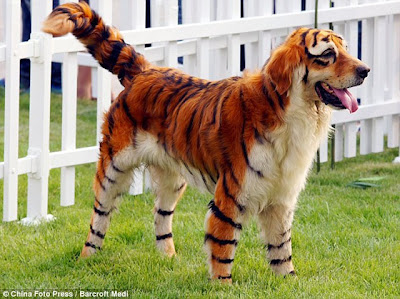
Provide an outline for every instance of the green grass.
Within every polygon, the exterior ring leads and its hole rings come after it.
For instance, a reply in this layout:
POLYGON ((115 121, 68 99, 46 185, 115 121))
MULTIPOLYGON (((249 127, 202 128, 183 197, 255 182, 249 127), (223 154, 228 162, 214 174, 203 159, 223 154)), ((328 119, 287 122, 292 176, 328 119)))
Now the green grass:
MULTIPOLYGON (((176 210, 173 227, 178 257, 169 259, 159 254, 155 247, 152 213, 154 196, 150 194, 138 196, 123 195, 119 211, 115 214, 106 238, 104 250, 88 260, 76 261, 86 237, 93 203, 91 184, 95 169, 93 164, 77 167, 76 192, 76 205, 62 208, 59 204, 60 170, 53 170, 50 175, 49 212, 57 217, 55 221, 35 227, 25 227, 16 222, 0 224, 0 289, 108 289, 129 290, 131 295, 136 297, 229 297, 301 297, 305 298, 336 297, 344 298, 387 297, 400 297, 400 167, 390 163, 398 153, 398 148, 383 153, 352 158, 336 164, 335 170, 330 170, 328 164, 323 164, 320 174, 311 173, 306 189, 300 197, 293 227, 293 259, 298 274, 297 278, 276 277, 269 268, 265 258, 265 253, 255 221, 245 227, 238 248, 233 271, 233 286, 227 286, 208 281, 206 255, 203 250, 204 218, 211 197, 189 188, 176 210), (362 189, 347 187, 347 184, 360 178, 384 175, 379 188, 362 189)), ((95 145, 95 102, 79 101, 78 108, 79 133, 77 142, 79 146, 95 145)), ((61 97, 53 95, 52 104, 51 151, 60 150, 60 123, 61 97)), ((21 139, 19 155, 25 156, 27 148, 29 100, 24 94, 21 99, 20 134, 21 139)), ((26 217, 26 176, 20 176, 18 214, 19 218, 26 217)), ((4 111, 4 90, 0 89, 1 111, 4 111)), ((3 146, 1 139, 0 150, 2 156, 3 146)), ((0 126, 3 131, 3 115, 0 126)))

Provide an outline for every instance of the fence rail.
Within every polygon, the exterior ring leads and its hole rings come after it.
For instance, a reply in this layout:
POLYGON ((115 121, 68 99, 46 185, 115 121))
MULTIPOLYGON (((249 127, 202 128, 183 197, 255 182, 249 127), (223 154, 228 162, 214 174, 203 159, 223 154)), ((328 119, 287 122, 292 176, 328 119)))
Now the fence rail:
MULTIPOLYGON (((28 42, 19 41, 21 7, 19 0, 9 0, 6 4, 6 42, 0 42, 0 62, 6 61, 6 89, 4 143, 4 162, 0 162, 0 179, 4 179, 3 221, 17 220, 18 184, 18 175, 28 174, 28 190, 27 223, 47 216, 48 178, 50 169, 61 168, 61 206, 74 205, 75 165, 96 162, 98 150, 97 146, 76 149, 76 98, 78 64, 93 67, 95 91, 97 95, 97 140, 101 139, 100 130, 103 114, 111 103, 112 76, 98 65, 87 53, 82 53, 84 47, 72 36, 54 38, 40 31, 40 24, 51 10, 51 1, 32 0, 32 35, 28 42), (52 60, 63 63, 62 75, 63 79, 62 138, 61 152, 49 152, 50 103, 50 77, 52 60), (19 101, 19 65, 22 58, 31 58, 30 125, 29 140, 29 149, 26 157, 18 158, 19 101)), ((245 66, 250 69, 261 67, 270 54, 272 48, 277 46, 290 31, 299 26, 314 26, 314 1, 305 0, 305 10, 302 10, 302 1, 289 0, 281 1, 265 0, 184 0, 150 0, 152 28, 145 29, 146 0, 92 0, 92 4, 107 22, 111 24, 113 14, 117 14, 114 24, 122 30, 126 42, 131 43, 153 63, 179 67, 188 73, 210 79, 216 79, 241 73, 241 45, 244 45, 245 66), (178 2, 182 5, 180 18, 178 2)), ((362 59, 372 67, 371 75, 362 87, 353 88, 353 93, 362 100, 359 110, 351 115, 346 111, 335 111, 331 122, 336 125, 335 157, 337 161, 358 154, 357 139, 360 135, 359 154, 383 151, 385 135, 389 147, 399 147, 400 122, 400 0, 388 1, 334 0, 334 7, 330 7, 328 0, 320 0, 318 20, 320 28, 327 28, 329 23, 333 23, 334 30, 344 35, 349 43, 351 53, 356 56, 361 52, 362 59)), ((143 179, 139 171, 132 192, 141 193, 143 189, 143 179)), ((328 161, 328 140, 321 144, 321 162, 328 161)))

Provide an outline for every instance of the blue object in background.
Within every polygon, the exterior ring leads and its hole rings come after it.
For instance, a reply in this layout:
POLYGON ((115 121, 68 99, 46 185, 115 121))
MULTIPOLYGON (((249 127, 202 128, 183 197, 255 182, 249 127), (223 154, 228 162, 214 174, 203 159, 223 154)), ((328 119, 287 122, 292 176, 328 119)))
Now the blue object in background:
MULTIPOLYGON (((22 41, 27 41, 30 39, 31 29, 31 0, 21 0, 22 18, 22 41)), ((20 66, 20 85, 22 90, 28 90, 30 86, 30 59, 22 59, 20 66)), ((62 83, 61 76, 61 64, 52 62, 52 75, 51 84, 53 92, 61 92, 62 83)), ((53 0, 53 8, 59 5, 59 0, 53 0)))

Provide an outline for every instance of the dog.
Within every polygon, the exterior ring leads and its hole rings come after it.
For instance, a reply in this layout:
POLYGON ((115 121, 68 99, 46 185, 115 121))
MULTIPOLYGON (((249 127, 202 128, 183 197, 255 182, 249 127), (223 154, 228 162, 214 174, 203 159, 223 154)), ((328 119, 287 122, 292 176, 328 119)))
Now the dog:
POLYGON ((232 281, 231 271, 242 225, 252 216, 257 216, 266 247, 269 264, 277 275, 295 274, 292 261, 291 226, 298 195, 305 185, 308 172, 321 141, 328 133, 332 109, 347 109, 352 113, 358 109, 357 101, 347 88, 362 84, 370 70, 367 65, 348 53, 345 40, 333 31, 303 28, 294 31, 281 46, 274 50, 270 58, 259 71, 217 81, 210 81, 188 75, 176 69, 152 65, 130 45, 125 43, 119 31, 104 24, 102 18, 85 3, 68 3, 55 8, 44 23, 43 30, 58 37, 71 32, 82 42, 100 65, 116 75, 125 88, 105 114, 94 186, 95 200, 88 237, 81 253, 81 257, 89 257, 101 248, 117 198, 131 184, 133 170, 143 164, 148 166, 154 184, 156 197, 154 217, 157 247, 168 256, 174 256, 175 250, 172 235, 172 221, 174 210, 188 183, 214 195, 205 220, 205 241, 211 277, 228 283, 232 281))

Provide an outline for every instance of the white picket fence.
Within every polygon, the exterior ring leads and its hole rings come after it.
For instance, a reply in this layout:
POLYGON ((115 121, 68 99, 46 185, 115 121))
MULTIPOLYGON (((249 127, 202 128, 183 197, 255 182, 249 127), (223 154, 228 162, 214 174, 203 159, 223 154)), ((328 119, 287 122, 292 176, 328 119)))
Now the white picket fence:
MULTIPOLYGON (((20 0, 7 0, 5 15, 6 42, 0 43, 0 63, 6 60, 6 90, 4 140, 4 162, 0 162, 0 179, 4 179, 3 221, 17 220, 18 176, 28 173, 27 224, 33 220, 49 218, 48 211, 48 178, 50 169, 61 168, 61 206, 74 205, 75 165, 96 162, 98 147, 76 148, 76 110, 77 64, 93 66, 95 91, 97 96, 98 118, 97 124, 100 129, 103 113, 110 105, 112 75, 103 69, 86 53, 77 53, 85 48, 72 36, 54 38, 39 31, 41 22, 51 11, 53 1, 41 0, 31 0, 32 10, 32 35, 29 41, 20 43, 20 0), (62 149, 56 153, 49 150, 51 60, 62 62, 63 68, 62 149), (18 158, 19 80, 19 65, 22 58, 31 58, 30 118, 29 149, 26 157, 18 158)), ((132 44, 153 63, 181 68, 191 74, 205 78, 214 79, 240 74, 241 45, 245 45, 245 67, 250 69, 261 67, 273 49, 295 28, 303 26, 314 27, 314 0, 306 0, 306 10, 302 11, 301 0, 276 0, 275 6, 273 0, 243 0, 243 18, 241 18, 241 0, 182 0, 182 25, 178 25, 178 0, 151 0, 152 28, 145 29, 146 0, 92 0, 91 3, 108 23, 112 23, 122 30, 126 41, 132 44), (183 64, 178 63, 177 57, 183 57, 183 64)), ((355 155, 383 151, 385 135, 389 147, 399 147, 400 106, 400 1, 335 0, 333 9, 329 7, 329 0, 319 0, 319 28, 327 28, 330 21, 334 24, 334 30, 344 35, 350 46, 350 52, 357 57, 359 33, 358 22, 362 22, 362 59, 373 69, 362 87, 354 88, 352 92, 362 101, 358 112, 350 115, 347 111, 334 112, 332 123, 336 125, 335 140, 335 161, 355 155), (357 147, 358 131, 361 145, 357 147)), ((321 147, 321 162, 328 161, 328 144, 326 140, 321 147)), ((144 186, 139 173, 139 180, 135 182, 136 193, 140 193, 144 186)))

